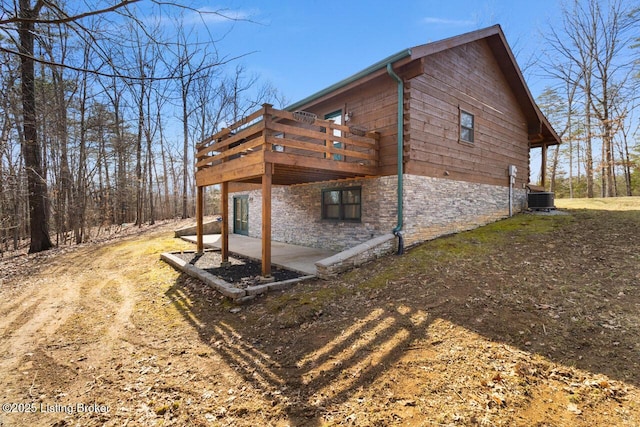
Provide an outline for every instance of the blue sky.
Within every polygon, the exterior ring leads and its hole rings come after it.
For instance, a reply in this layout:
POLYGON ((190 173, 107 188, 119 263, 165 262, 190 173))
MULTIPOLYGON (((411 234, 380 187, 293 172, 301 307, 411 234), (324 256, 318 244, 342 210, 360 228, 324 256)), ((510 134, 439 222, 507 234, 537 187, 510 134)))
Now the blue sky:
MULTIPOLYGON (((388 1, 354 1, 332 2, 313 0, 289 0, 267 1, 245 0, 219 6, 203 1, 196 6, 225 11, 228 15, 249 19, 255 22, 236 22, 218 45, 221 54, 231 56, 253 52, 239 61, 249 71, 272 83, 292 103, 347 77, 390 55, 407 48, 500 23, 522 69, 531 61, 541 45, 541 31, 557 18, 560 0, 491 0, 483 1, 461 0, 438 1, 434 0, 388 1)), ((528 68, 524 73, 535 97, 544 89, 544 82, 528 68)), ((231 27, 228 23, 213 22, 209 28, 220 35, 231 27)))

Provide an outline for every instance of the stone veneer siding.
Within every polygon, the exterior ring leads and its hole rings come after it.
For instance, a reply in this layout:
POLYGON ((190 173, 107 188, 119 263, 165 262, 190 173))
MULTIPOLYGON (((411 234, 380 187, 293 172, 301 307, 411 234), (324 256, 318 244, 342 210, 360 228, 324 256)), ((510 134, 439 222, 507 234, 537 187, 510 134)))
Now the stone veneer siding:
MULTIPOLYGON (((411 175, 404 175, 404 222, 403 233, 406 247, 418 243, 444 235, 451 234, 475 228, 508 217, 509 213, 509 187, 473 183, 411 175)), ((526 206, 526 190, 513 188, 513 214, 523 211, 526 206)))
MULTIPOLYGON (((396 224, 396 177, 380 177, 337 182, 328 182, 291 186, 273 186, 272 191, 272 240, 338 251, 347 249, 391 231, 396 224), (352 222, 323 220, 321 216, 322 190, 330 188, 348 188, 351 187, 361 187, 361 222, 352 222)), ((229 229, 233 231, 233 196, 248 195, 249 205, 249 237, 261 238, 262 216, 261 189, 230 194, 229 203, 230 208, 229 229)))
MULTIPOLYGON (((397 176, 382 177, 335 182, 327 182, 287 187, 274 186, 272 190, 272 240, 339 251, 347 249, 379 236, 390 233, 397 223, 396 202, 397 176), (321 220, 321 204, 322 190, 328 188, 344 188, 361 187, 362 207, 361 223, 321 220)), ((488 185, 411 175, 404 175, 404 224, 403 231, 405 247, 440 236, 478 227, 508 216, 508 187, 488 185)), ((249 237, 261 238, 262 211, 260 190, 232 193, 229 200, 230 211, 229 226, 233 231, 233 196, 247 194, 249 201, 249 237)), ((514 189, 514 213, 521 211, 526 207, 526 192, 522 189, 514 189)))

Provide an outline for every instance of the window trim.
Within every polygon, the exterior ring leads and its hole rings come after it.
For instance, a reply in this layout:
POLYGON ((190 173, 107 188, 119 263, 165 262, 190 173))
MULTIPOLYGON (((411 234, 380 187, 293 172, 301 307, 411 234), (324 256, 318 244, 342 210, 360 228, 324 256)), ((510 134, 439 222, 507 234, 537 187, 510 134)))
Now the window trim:
POLYGON ((475 115, 464 109, 459 107, 459 142, 461 143, 473 145, 475 144, 475 130, 476 126, 475 115), (462 119, 463 115, 467 115, 471 117, 472 121, 472 127, 463 126, 462 119), (471 136, 470 140, 464 139, 463 136, 463 129, 469 130, 471 136))
POLYGON ((321 194, 321 218, 323 221, 338 222, 343 222, 360 223, 362 220, 362 186, 355 186, 353 187, 335 187, 322 189, 321 194), (349 191, 353 191, 356 190, 359 192, 359 203, 343 203, 343 193, 349 191), (338 190, 339 194, 339 200, 338 204, 325 204, 325 193, 333 192, 338 190), (358 218, 345 218, 345 206, 359 206, 358 218), (328 217, 327 218, 325 206, 338 206, 339 212, 338 218, 328 217))

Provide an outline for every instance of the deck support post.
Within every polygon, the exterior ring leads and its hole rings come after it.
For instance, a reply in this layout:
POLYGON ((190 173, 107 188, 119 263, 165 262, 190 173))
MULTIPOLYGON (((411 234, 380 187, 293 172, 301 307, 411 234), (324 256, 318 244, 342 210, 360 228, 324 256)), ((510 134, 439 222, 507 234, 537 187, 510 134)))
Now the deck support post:
POLYGON ((262 276, 268 279, 271 275, 271 201, 272 179, 272 163, 265 163, 265 172, 262 178, 262 276))
POLYGON ((203 237, 204 197, 204 186, 197 186, 196 201, 196 238, 197 254, 201 254, 204 252, 203 237))
POLYGON ((546 189, 546 184, 547 162, 547 144, 543 144, 541 148, 542 149, 541 168, 541 186, 546 189))
POLYGON ((229 188, 229 183, 226 181, 221 183, 221 213, 222 217, 221 228, 221 249, 222 265, 227 265, 229 256, 229 210, 228 202, 229 188))

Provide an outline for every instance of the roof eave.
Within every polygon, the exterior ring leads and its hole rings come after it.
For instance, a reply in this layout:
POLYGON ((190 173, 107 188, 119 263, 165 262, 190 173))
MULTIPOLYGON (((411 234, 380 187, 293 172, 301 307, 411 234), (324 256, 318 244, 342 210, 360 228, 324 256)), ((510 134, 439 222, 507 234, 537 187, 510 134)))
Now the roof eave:
POLYGON ((545 129, 544 136, 541 140, 536 141, 535 145, 556 145, 561 143, 560 138, 537 105, 524 79, 523 75, 507 42, 507 40, 499 24, 489 27, 441 40, 405 49, 379 61, 355 74, 317 92, 285 108, 285 110, 294 111, 320 100, 360 80, 370 76, 386 67, 389 63, 393 64, 404 59, 413 60, 422 58, 444 50, 483 39, 487 40, 513 90, 517 95, 519 99, 525 99, 524 104, 521 104, 530 126, 538 126, 545 129))
POLYGON ((549 145, 556 145, 561 143, 560 138, 537 105, 531 93, 503 32, 500 25, 493 26, 459 35, 438 41, 417 46, 411 48, 412 54, 412 60, 427 56, 462 45, 480 40, 486 40, 493 52, 512 90, 521 102, 521 106, 525 113, 529 127, 538 127, 545 132, 541 132, 542 138, 536 141, 536 146, 549 145))
POLYGON ((406 49, 377 62, 359 72, 336 83, 309 96, 285 108, 288 111, 294 111, 344 87, 369 75, 377 71, 386 67, 390 63, 392 64, 403 59, 411 57, 412 55, 411 49, 406 49))

